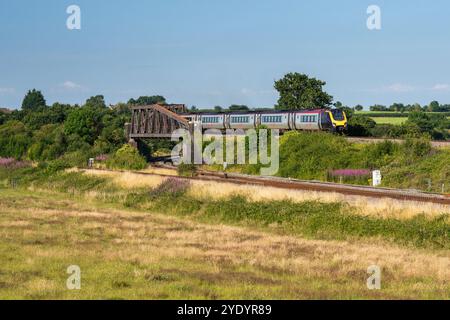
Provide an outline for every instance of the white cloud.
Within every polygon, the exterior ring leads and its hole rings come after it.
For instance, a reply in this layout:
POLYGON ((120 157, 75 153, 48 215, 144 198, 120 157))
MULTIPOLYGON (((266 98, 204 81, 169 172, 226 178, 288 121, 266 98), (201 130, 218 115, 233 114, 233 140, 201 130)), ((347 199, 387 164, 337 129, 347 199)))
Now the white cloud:
POLYGON ((82 88, 82 86, 74 82, 70 81, 66 81, 60 85, 62 86, 62 87, 69 90, 78 89, 82 88))
POLYGON ((416 89, 412 86, 405 84, 399 83, 395 83, 385 88, 387 92, 394 92, 398 93, 399 92, 411 92, 415 90, 416 89))
POLYGON ((255 93, 255 91, 250 89, 244 88, 241 89, 241 94, 246 95, 254 95, 255 93))
POLYGON ((15 89, 13 88, 8 88, 0 87, 0 94, 4 95, 7 94, 13 94, 15 93, 15 89))
POLYGON ((450 90, 450 85, 448 84, 437 84, 432 87, 432 90, 437 91, 446 91, 450 90))
POLYGON ((246 88, 242 88, 241 90, 241 94, 247 96, 252 96, 267 95, 271 95, 275 93, 276 93, 276 91, 272 89, 273 90, 255 90, 246 88))

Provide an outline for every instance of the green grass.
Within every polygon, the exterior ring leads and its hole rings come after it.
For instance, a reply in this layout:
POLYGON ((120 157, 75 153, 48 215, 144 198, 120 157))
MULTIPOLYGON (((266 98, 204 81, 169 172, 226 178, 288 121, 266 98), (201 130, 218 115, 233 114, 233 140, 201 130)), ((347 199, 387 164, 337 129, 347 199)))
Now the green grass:
MULTIPOLYGON (((222 201, 196 201, 180 194, 175 199, 166 196, 149 197, 149 193, 135 190, 135 194, 126 198, 129 209, 123 209, 120 198, 113 195, 106 202, 86 196, 90 191, 103 190, 102 183, 95 185, 80 176, 78 193, 0 188, 0 298, 5 299, 308 299, 413 298, 432 299, 448 297, 449 288, 431 272, 427 274, 414 272, 415 265, 406 267, 409 271, 404 273, 398 262, 389 262, 392 257, 401 253, 414 261, 418 253, 407 247, 403 249, 391 248, 382 240, 389 238, 416 246, 435 247, 448 246, 448 230, 441 220, 426 221, 420 217, 410 222, 378 221, 341 213, 341 205, 310 202, 295 204, 279 202, 267 203, 250 203, 240 197, 222 201), (369 291, 365 286, 367 266, 374 262, 370 256, 375 248, 372 244, 365 250, 366 243, 376 243, 383 259, 383 291, 369 291), (80 266, 82 274, 82 288, 78 291, 66 290, 67 267, 74 264, 80 266), (296 242, 295 238, 276 237, 277 233, 296 235, 303 234, 309 238, 328 239, 348 239, 341 243, 296 242), (354 248, 348 240, 375 236, 377 241, 360 241, 354 248), (245 229, 229 229, 228 225, 243 225, 245 229)), ((435 257, 429 258, 430 268, 435 267, 435 257)), ((56 180, 60 181, 65 175, 59 175, 56 180)), ((69 181, 75 182, 76 178, 70 177, 69 181)))
POLYGON ((387 124, 396 125, 400 125, 404 124, 407 120, 407 117, 373 117, 372 119, 378 124, 387 124))
MULTIPOLYGON (((405 185, 409 188, 440 193, 443 185, 447 186, 445 190, 450 190, 450 179, 448 165, 450 161, 450 149, 433 149, 426 138, 407 139, 404 143, 396 143, 388 141, 366 144, 351 143, 343 137, 320 132, 315 133, 289 132, 280 137, 279 160, 279 169, 276 175, 281 177, 308 180, 330 181, 329 172, 338 169, 354 169, 381 170, 382 176, 387 176, 391 178, 382 180, 382 187, 396 187, 400 185, 405 185), (395 174, 408 167, 408 177, 395 174), (424 169, 416 172, 413 167, 419 167, 424 169), (431 178, 431 184, 424 182, 431 178)), ((229 165, 226 171, 258 175, 260 174, 261 165, 229 165)), ((348 183, 370 185, 369 179, 354 179, 344 182, 348 183)), ((215 170, 224 170, 219 166, 210 166, 209 168, 215 170)))

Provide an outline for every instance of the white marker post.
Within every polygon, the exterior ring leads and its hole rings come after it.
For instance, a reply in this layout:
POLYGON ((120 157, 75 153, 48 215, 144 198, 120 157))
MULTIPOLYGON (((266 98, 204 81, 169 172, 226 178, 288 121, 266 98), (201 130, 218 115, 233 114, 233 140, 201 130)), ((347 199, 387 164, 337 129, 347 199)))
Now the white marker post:
POLYGON ((382 184, 381 183, 382 178, 380 170, 376 170, 372 172, 372 178, 373 186, 376 187, 382 184))

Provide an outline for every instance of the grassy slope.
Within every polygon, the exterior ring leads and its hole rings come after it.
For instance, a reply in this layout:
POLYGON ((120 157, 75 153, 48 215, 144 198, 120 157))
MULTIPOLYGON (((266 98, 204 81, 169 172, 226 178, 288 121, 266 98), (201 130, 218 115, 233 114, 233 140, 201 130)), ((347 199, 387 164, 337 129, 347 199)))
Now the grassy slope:
POLYGON ((34 178, 34 187, 52 190, 44 192, 0 188, 0 298, 303 298, 410 298, 414 297, 431 298, 448 297, 450 290, 447 282, 449 275, 449 228, 445 218, 426 220, 421 218, 399 221, 392 219, 371 219, 342 213, 338 205, 306 202, 298 205, 280 202, 251 204, 240 198, 220 201, 199 201, 183 195, 172 197, 163 194, 149 197, 148 190, 138 189, 127 191, 111 185, 107 179, 87 177, 75 173, 44 176, 29 174, 22 180, 22 187, 34 178), (366 268, 375 262, 383 268, 383 290, 378 292, 368 291, 365 286, 366 268), (66 267, 73 264, 81 265, 83 277, 83 291, 74 292, 65 289, 66 267), (416 249, 417 245, 428 249, 416 249))
MULTIPOLYGON (((309 180, 332 181, 328 175, 329 171, 339 169, 356 169, 381 170, 383 177, 382 186, 389 187, 399 187, 416 189, 441 193, 444 183, 444 192, 448 193, 450 189, 450 149, 431 150, 427 155, 412 155, 412 150, 409 146, 386 142, 366 144, 351 143, 339 136, 331 135, 327 133, 312 133, 290 132, 280 137, 280 166, 277 175, 283 177, 288 177, 309 180), (431 179, 431 189, 428 183, 428 179, 431 179)), ((227 171, 241 172, 249 174, 260 174, 261 165, 229 165, 227 171)), ((345 179, 344 183, 364 184, 369 186, 371 177, 367 176, 360 179, 345 179)), ((221 166, 209 166, 208 169, 223 170, 221 166)), ((334 182, 340 181, 335 177, 334 182)))
POLYGON ((133 210, 117 209, 105 204, 53 193, 27 192, 2 188, 0 192, 0 264, 0 298, 115 299, 132 298, 156 299, 177 298, 212 299, 343 298, 448 298, 450 290, 445 279, 448 275, 448 255, 367 242, 345 242, 309 240, 217 224, 203 224, 189 219, 133 210), (371 291, 366 288, 366 268, 375 262, 383 268, 382 291, 371 291), (80 265, 82 273, 82 288, 79 292, 65 289, 66 268, 72 264, 80 265))

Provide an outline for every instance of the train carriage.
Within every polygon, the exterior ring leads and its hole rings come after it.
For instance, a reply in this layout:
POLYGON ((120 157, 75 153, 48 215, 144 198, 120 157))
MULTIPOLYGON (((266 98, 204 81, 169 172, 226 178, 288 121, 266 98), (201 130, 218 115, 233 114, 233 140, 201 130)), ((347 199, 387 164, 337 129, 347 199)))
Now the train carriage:
POLYGON ((221 130, 226 129, 225 122, 226 115, 224 114, 204 114, 199 117, 199 121, 201 121, 202 125, 203 128, 208 129, 217 129, 221 130))
POLYGON ((227 118, 227 122, 228 124, 227 128, 232 129, 251 129, 256 127, 257 115, 256 113, 244 113, 242 114, 229 114, 227 118))
POLYGON ((294 125, 293 130, 307 130, 314 131, 321 130, 321 126, 320 125, 321 121, 321 117, 323 113, 323 110, 310 110, 312 111, 307 111, 297 112, 293 113, 293 117, 294 119, 293 123, 294 125))
POLYGON ((275 111, 255 111, 228 113, 207 113, 187 114, 181 115, 190 121, 199 121, 204 129, 217 129, 221 130, 230 129, 249 129, 256 128, 261 125, 270 129, 289 130, 322 131, 343 132, 347 127, 347 119, 344 111, 337 109, 313 109, 309 110, 275 111))
POLYGON ((260 121, 259 124, 264 126, 270 129, 281 129, 288 130, 290 129, 289 124, 289 118, 290 120, 291 113, 287 112, 279 112, 277 113, 261 113, 260 117, 260 121))

